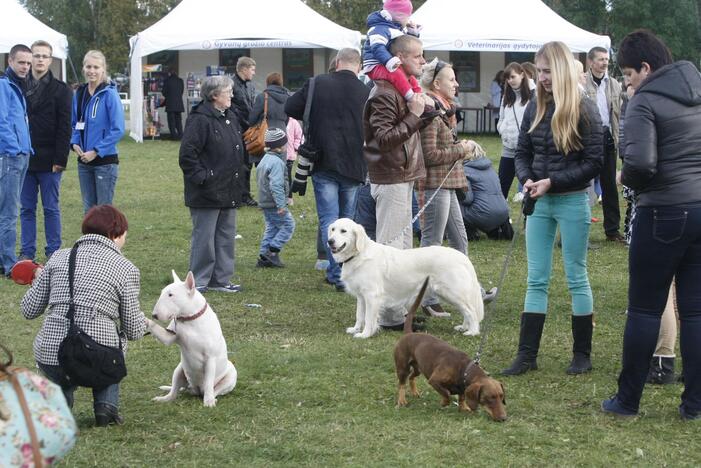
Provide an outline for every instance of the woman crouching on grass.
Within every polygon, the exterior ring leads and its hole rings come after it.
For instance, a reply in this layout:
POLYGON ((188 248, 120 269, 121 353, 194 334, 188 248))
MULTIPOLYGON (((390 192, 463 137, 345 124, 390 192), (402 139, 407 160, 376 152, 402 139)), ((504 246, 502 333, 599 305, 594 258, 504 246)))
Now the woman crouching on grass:
MULTIPOLYGON (((74 320, 77 325, 98 343, 115 348, 121 343, 122 352, 126 354, 127 340, 139 340, 144 334, 146 326, 145 317, 139 306, 140 271, 120 253, 126 241, 128 224, 125 216, 118 210, 110 205, 98 205, 89 210, 82 223, 82 235, 77 241, 73 293, 75 308, 74 320)), ((22 300, 21 306, 24 317, 30 320, 39 317, 49 308, 42 327, 34 340, 34 354, 39 368, 47 378, 61 387, 68 404, 72 408, 76 386, 70 383, 63 368, 59 365, 58 356, 59 346, 66 337, 69 329, 68 311, 70 294, 68 277, 70 249, 63 249, 55 252, 44 267, 37 275, 31 287, 22 300)), ((122 425, 125 419, 119 414, 119 383, 102 388, 93 388, 94 411, 97 426, 122 425)))
POLYGON ((518 375, 537 368, 536 360, 548 305, 548 290, 551 276, 553 247, 557 229, 561 233, 564 267, 572 300, 573 359, 566 372, 571 375, 587 372, 592 368, 590 357, 593 327, 592 323, 593 299, 587 272, 587 249, 591 217, 587 194, 588 182, 599 173, 603 163, 603 132, 597 106, 580 92, 572 52, 562 42, 551 42, 544 45, 535 56, 538 76, 537 102, 530 101, 523 116, 523 127, 530 130, 520 133, 515 158, 517 176, 532 199, 537 200, 533 214, 529 216, 526 229, 526 242, 528 265, 527 291, 520 327, 520 335, 517 356, 510 367, 501 372, 506 375, 518 375))

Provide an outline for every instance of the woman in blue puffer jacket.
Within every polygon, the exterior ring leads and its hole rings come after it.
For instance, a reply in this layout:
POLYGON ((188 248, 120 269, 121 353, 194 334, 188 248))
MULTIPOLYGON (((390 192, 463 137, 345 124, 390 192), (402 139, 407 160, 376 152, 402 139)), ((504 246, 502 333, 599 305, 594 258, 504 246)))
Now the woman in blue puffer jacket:
POLYGON ((95 205, 112 204, 118 173, 118 155, 116 146, 124 133, 124 116, 121 101, 115 84, 108 77, 105 56, 99 50, 89 50, 83 59, 83 74, 87 82, 79 87, 73 98, 72 125, 73 130, 71 141, 72 148, 78 156, 78 170, 81 193, 85 212, 95 205))

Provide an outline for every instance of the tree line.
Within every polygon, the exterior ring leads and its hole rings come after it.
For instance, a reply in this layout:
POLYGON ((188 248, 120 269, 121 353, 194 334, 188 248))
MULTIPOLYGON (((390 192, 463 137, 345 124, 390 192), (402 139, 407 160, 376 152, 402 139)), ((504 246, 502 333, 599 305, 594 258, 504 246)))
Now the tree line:
MULTIPOLYGON (((129 38, 158 21, 178 4, 179 0, 22 0, 28 11, 40 20, 68 36, 70 57, 75 65, 79 78, 82 58, 88 49, 100 49, 105 53, 112 72, 126 72, 128 66, 129 38)), ((698 66, 701 61, 701 0, 543 0, 546 4, 564 18, 583 29, 599 34, 605 34, 611 37, 614 49, 626 33, 639 28, 649 29, 660 36, 669 46, 675 59, 691 60, 698 66)), ((381 6, 381 0, 302 0, 311 8, 333 21, 345 27, 365 33, 367 15, 381 6)), ((424 4, 426 0, 412 0, 415 10, 424 4)), ((497 25, 501 18, 487 18, 483 20, 497 25)), ((466 18, 466 29, 470 25, 466 18)))

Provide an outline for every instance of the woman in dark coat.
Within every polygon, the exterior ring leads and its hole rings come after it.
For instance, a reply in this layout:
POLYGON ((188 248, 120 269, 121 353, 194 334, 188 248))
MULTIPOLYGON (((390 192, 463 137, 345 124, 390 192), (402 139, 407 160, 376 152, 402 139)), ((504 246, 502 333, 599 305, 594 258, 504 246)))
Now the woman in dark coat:
POLYGON ((624 38, 617 54, 618 63, 635 92, 628 105, 625 117, 625 143, 622 149, 624 161, 620 181, 635 191, 637 196, 629 256, 629 289, 626 322, 623 340, 622 366, 616 395, 602 403, 603 411, 623 416, 637 415, 650 363, 658 338, 662 313, 674 278, 680 325, 680 348, 683 364, 684 389, 679 410, 682 419, 689 420, 701 418, 701 300, 699 281, 701 274, 701 75, 692 63, 684 61, 674 63, 666 45, 649 31, 635 31, 624 38))
POLYGON ((193 226, 191 242, 190 269, 195 277, 197 288, 201 293, 210 290, 235 293, 241 290, 240 285, 230 283, 234 270, 234 240, 236 233, 236 208, 241 205, 243 168, 243 145, 241 131, 236 116, 230 111, 233 81, 225 76, 212 76, 205 80, 201 88, 203 100, 194 107, 187 120, 180 149, 179 162, 184 178, 185 205, 189 207, 193 226))
MULTIPOLYGON (((289 91, 282 86, 283 81, 281 73, 273 72, 266 77, 266 89, 261 93, 256 96, 249 118, 249 122, 253 125, 260 123, 264 115, 264 106, 265 96, 267 93, 268 99, 268 112, 267 116, 268 128, 272 128, 287 129, 288 116, 285 112, 285 105, 289 96, 289 91)), ((263 156, 258 157, 251 156, 252 160, 257 163, 263 156)))

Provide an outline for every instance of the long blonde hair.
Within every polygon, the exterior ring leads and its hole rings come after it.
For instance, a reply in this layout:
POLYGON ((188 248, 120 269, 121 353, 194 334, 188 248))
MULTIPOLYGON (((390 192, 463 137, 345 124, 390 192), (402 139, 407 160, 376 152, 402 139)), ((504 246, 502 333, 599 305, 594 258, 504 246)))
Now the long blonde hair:
POLYGON ((544 44, 535 56, 536 62, 540 57, 548 61, 551 73, 552 91, 552 98, 539 80, 536 103, 537 105, 536 116, 530 128, 529 133, 533 131, 544 118, 549 101, 553 98, 555 108, 551 123, 553 138, 557 149, 565 155, 583 148, 581 137, 578 127, 580 115, 581 95, 578 85, 577 74, 572 53, 564 43, 557 41, 544 44))

